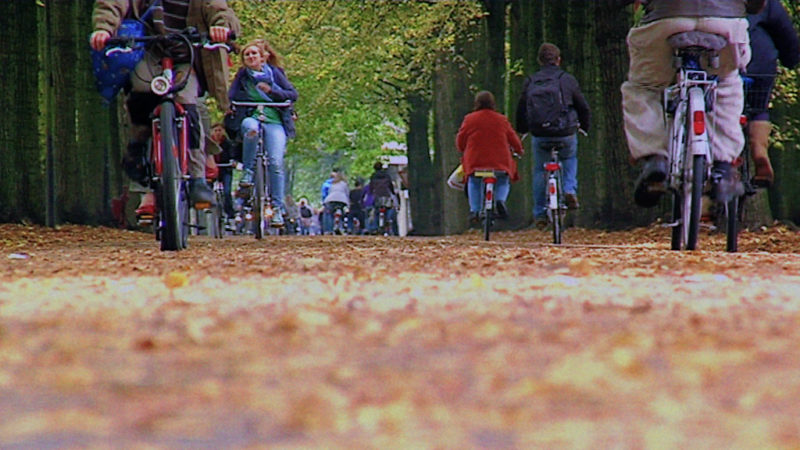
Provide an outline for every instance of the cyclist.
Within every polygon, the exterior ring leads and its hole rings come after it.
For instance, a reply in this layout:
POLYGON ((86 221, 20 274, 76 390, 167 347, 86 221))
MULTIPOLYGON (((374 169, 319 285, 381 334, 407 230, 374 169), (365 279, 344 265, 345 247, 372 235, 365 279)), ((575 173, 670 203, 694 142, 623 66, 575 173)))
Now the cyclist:
POLYGON ((739 156, 745 142, 739 121, 743 106, 743 90, 738 71, 745 68, 750 59, 750 49, 747 29, 746 12, 759 12, 766 0, 631 0, 620 0, 621 5, 643 4, 646 10, 641 23, 630 30, 627 39, 630 57, 628 78, 621 87, 624 125, 631 158, 641 163, 642 171, 636 181, 634 199, 642 208, 655 206, 666 189, 665 182, 667 171, 667 132, 663 122, 662 95, 665 88, 673 81, 675 70, 672 64, 673 51, 666 39, 680 32, 699 31, 722 35, 727 41, 727 46, 721 51, 719 68, 707 68, 709 72, 718 76, 717 96, 713 114, 709 115, 709 134, 713 163, 712 169, 720 175, 721 180, 715 187, 714 197, 723 203, 742 189, 731 163, 739 156))
POLYGON ((463 154, 461 160, 466 179, 470 211, 470 222, 475 223, 480 222, 480 212, 483 198, 482 180, 472 175, 476 169, 487 168, 505 172, 497 177, 495 192, 498 217, 507 218, 507 209, 505 203, 510 190, 510 181, 515 181, 519 179, 512 153, 524 153, 522 143, 506 117, 497 111, 494 95, 488 91, 481 91, 475 95, 473 111, 465 116, 456 137, 457 150, 463 154))
MULTIPOLYGON (((151 33, 160 34, 179 32, 189 27, 195 27, 200 33, 208 33, 213 42, 225 42, 231 32, 237 35, 240 31, 239 19, 224 0, 95 0, 92 19, 94 31, 90 38, 90 46, 100 52, 125 18, 129 16, 140 17, 139 12, 153 6, 147 25, 151 33)), ((196 68, 189 68, 188 52, 175 54, 176 72, 181 79, 187 72, 189 78, 185 87, 177 93, 177 99, 186 109, 190 119, 191 127, 189 149, 190 198, 193 203, 215 204, 214 194, 205 181, 206 154, 202 146, 203 132, 197 108, 198 96, 206 91, 210 91, 224 109, 229 105, 226 93, 228 76, 227 53, 223 48, 211 51, 200 50, 196 68)), ((131 123, 130 131, 131 135, 126 154, 123 158, 123 167, 129 178, 142 183, 146 175, 144 159, 147 141, 150 135, 150 120, 149 115, 158 103, 158 96, 150 92, 150 82, 153 76, 161 73, 160 64, 162 50, 153 46, 148 49, 143 58, 136 66, 131 76, 130 93, 126 101, 131 123)))
POLYGON ((334 214, 338 207, 344 214, 344 208, 349 205, 349 188, 346 180, 341 171, 333 172, 333 179, 328 192, 324 200, 324 206, 323 221, 322 225, 324 234, 333 234, 334 214))
POLYGON ((378 209, 382 206, 387 207, 387 216, 384 218, 396 226, 396 213, 394 205, 396 204, 396 194, 393 181, 391 176, 381 161, 376 161, 373 165, 374 171, 362 197, 364 206, 371 209, 369 231, 374 232, 378 232, 379 213, 378 209))
POLYGON ((755 170, 753 180, 756 185, 767 187, 771 186, 774 179, 774 174, 767 151, 769 137, 772 125, 769 120, 769 104, 772 88, 777 71, 778 59, 786 68, 793 69, 800 61, 800 40, 791 18, 780 0, 767 0, 764 8, 760 13, 748 15, 750 42, 753 55, 746 72, 753 75, 752 85, 748 89, 746 101, 751 110, 748 125, 750 147, 755 170))
POLYGON ((360 178, 357 178, 354 183, 354 189, 350 190, 349 195, 350 203, 349 201, 348 224, 348 231, 352 234, 360 233, 362 228, 364 227, 364 212, 362 206, 362 199, 364 192, 363 183, 360 178), (356 222, 357 220, 360 228, 356 229, 356 222))
POLYGON ((591 120, 591 111, 575 77, 560 68, 562 60, 559 47, 550 43, 543 43, 539 48, 537 60, 542 68, 526 80, 517 108, 516 119, 516 128, 519 133, 531 132, 531 145, 534 159, 533 170, 534 219, 539 228, 547 224, 546 192, 547 176, 544 166, 550 159, 549 144, 558 143, 565 145, 559 152, 559 158, 563 167, 563 188, 566 206, 571 209, 577 209, 579 205, 577 197, 577 171, 578 167, 577 150, 578 145, 577 132, 579 128, 588 132, 591 120))
MULTIPOLYGON (((220 147, 221 152, 214 156, 216 162, 220 164, 228 164, 235 163, 238 156, 234 154, 236 148, 226 134, 224 125, 221 123, 214 123, 211 128, 211 139, 220 147)), ((223 206, 225 213, 229 218, 233 218, 235 214, 233 206, 232 191, 233 171, 233 167, 219 167, 219 178, 222 183, 224 197, 223 202, 223 206)))
MULTIPOLYGON (((263 123, 258 120, 259 112, 254 108, 237 108, 236 117, 241 120, 238 131, 242 137, 244 173, 240 182, 240 189, 247 191, 252 187, 259 130, 260 125, 265 135, 265 149, 267 154, 271 197, 274 211, 271 221, 271 226, 282 226, 284 222, 282 213, 285 208, 283 203, 285 186, 284 157, 287 139, 295 137, 295 128, 291 108, 274 108, 268 107, 263 109, 267 121, 263 123)), ((229 95, 231 100, 258 102, 282 102, 288 100, 297 101, 298 93, 287 77, 280 63, 280 57, 267 40, 259 39, 246 44, 242 49, 242 68, 238 71, 230 88, 229 95)))

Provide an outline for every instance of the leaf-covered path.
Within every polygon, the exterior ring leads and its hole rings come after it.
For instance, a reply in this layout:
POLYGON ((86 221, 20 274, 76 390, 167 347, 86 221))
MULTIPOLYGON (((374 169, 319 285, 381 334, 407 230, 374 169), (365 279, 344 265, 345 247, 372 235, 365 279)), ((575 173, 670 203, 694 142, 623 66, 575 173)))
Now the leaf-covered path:
POLYGON ((163 254, 149 235, 101 228, 64 227, 60 231, 0 224, 0 447, 238 447, 255 446, 370 448, 691 447, 800 447, 800 312, 800 234, 781 227, 741 235, 741 254, 724 253, 724 236, 703 234, 698 252, 669 252, 667 231, 657 227, 614 233, 569 229, 563 248, 547 245, 549 234, 536 231, 498 233, 491 243, 482 242, 477 234, 437 238, 319 237, 192 239, 189 251, 163 254))

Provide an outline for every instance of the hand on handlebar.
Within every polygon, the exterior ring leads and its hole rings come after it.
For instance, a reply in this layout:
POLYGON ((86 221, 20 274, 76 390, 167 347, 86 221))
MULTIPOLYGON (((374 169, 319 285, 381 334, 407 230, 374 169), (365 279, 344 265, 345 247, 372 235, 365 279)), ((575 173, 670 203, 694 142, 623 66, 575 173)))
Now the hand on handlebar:
POLYGON ((223 43, 227 41, 230 33, 230 29, 226 27, 222 26, 212 26, 209 30, 209 36, 213 42, 223 43))
POLYGON ((105 47, 106 43, 110 37, 110 33, 104 30, 96 30, 91 34, 90 39, 90 45, 93 49, 97 51, 101 51, 105 47))

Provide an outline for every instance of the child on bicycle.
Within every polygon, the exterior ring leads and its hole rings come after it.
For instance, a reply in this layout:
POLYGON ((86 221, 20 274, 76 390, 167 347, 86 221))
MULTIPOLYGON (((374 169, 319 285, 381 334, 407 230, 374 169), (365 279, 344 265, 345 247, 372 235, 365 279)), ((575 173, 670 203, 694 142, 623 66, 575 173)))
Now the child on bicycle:
POLYGON ((491 169, 504 172, 497 177, 495 192, 498 217, 507 219, 507 209, 505 204, 510 190, 510 181, 515 181, 519 179, 512 152, 522 154, 524 150, 520 140, 507 118, 496 110, 495 98, 491 92, 481 91, 475 96, 473 112, 466 115, 461 125, 456 138, 457 150, 462 153, 462 163, 467 185, 471 223, 478 223, 483 198, 482 180, 472 175, 476 169, 491 169))
MULTIPOLYGON (((284 162, 287 140, 295 136, 294 120, 290 108, 279 108, 265 107, 263 113, 267 121, 261 122, 258 118, 259 112, 254 108, 239 108, 235 113, 240 119, 239 132, 242 138, 244 171, 239 188, 248 191, 253 182, 259 127, 263 129, 265 136, 265 148, 268 160, 270 189, 274 211, 271 221, 271 226, 276 227, 282 226, 284 222, 282 213, 285 208, 283 203, 285 187, 284 162)), ((266 40, 254 40, 242 48, 242 67, 237 73, 229 91, 230 100, 258 102, 282 102, 288 100, 297 101, 298 93, 287 77, 280 63, 280 57, 266 40)))

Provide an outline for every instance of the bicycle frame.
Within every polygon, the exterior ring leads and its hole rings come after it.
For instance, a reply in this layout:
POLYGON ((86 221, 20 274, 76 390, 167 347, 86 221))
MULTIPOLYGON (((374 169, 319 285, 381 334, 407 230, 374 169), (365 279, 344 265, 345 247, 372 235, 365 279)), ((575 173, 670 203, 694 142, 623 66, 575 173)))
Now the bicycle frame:
POLYGON ((559 150, 563 148, 563 144, 550 143, 550 149, 551 157, 550 161, 544 164, 544 168, 548 175, 546 188, 548 217, 551 221, 553 236, 553 244, 562 244, 563 224, 563 218, 565 211, 563 189, 562 167, 559 157, 559 150))

